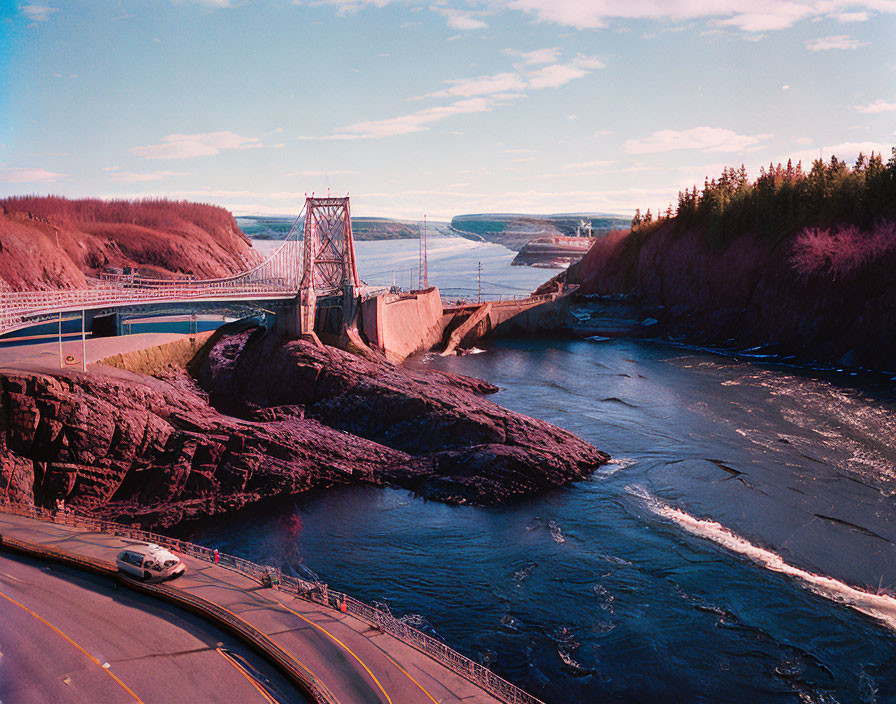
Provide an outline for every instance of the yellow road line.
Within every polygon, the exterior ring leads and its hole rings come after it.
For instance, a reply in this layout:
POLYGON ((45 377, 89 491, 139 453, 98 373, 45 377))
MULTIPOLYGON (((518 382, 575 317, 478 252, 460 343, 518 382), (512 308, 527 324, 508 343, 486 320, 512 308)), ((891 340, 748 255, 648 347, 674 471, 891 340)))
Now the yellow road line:
POLYGON ((144 704, 140 698, 109 669, 103 666, 98 659, 60 630, 30 609, 2 592, 0 592, 0 596, 19 607, 50 628, 76 648, 86 655, 89 659, 114 680, 118 684, 133 697, 134 700, 140 704, 144 704))
POLYGON ((288 607, 281 602, 278 602, 283 608, 297 616, 301 619, 324 633, 354 657, 357 661, 371 677, 385 697, 389 704, 393 704, 391 699, 377 678, 364 662, 348 646, 325 629, 307 618, 301 614, 288 607))
POLYGON ((391 662, 406 676, 435 704, 440 704, 423 686, 391 657, 383 651, 380 652, 391 662))
POLYGON ((269 695, 267 691, 252 677, 238 661, 219 647, 215 650, 239 672, 244 676, 269 704, 278 704, 278 702, 269 695))

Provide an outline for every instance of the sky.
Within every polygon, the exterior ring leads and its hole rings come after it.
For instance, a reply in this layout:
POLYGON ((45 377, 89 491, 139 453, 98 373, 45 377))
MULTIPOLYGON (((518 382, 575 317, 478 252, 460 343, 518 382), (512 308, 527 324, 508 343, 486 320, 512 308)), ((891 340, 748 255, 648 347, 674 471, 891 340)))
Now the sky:
POLYGON ((239 214, 298 214, 307 193, 350 194, 355 215, 440 219, 476 212, 600 212, 626 215, 675 202, 678 191, 719 173, 724 166, 745 164, 751 177, 770 162, 837 156, 852 162, 860 151, 889 151, 896 142, 896 0, 254 0, 0 0, 0 195, 39 194, 112 198, 167 197, 220 204, 239 214))

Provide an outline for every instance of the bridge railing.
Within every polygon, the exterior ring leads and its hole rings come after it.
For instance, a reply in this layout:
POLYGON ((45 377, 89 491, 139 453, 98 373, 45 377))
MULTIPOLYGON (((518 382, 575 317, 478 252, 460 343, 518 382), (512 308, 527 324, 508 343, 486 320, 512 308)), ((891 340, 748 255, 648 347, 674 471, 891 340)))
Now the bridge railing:
POLYGON ((117 285, 97 285, 86 288, 57 291, 33 292, 14 292, 0 294, 0 331, 18 323, 27 316, 86 309, 141 304, 157 302, 199 300, 211 298, 226 298, 239 299, 294 296, 296 291, 280 281, 244 283, 238 286, 199 286, 176 282, 163 286, 146 288, 117 285))
POLYGON ((554 293, 549 294, 528 295, 514 294, 484 294, 480 297, 476 295, 456 296, 442 296, 443 307, 447 309, 454 309, 474 307, 488 302, 494 305, 504 305, 508 306, 541 302, 553 300, 558 296, 554 293))
POLYGON ((0 504, 0 511, 7 513, 76 527, 143 542, 155 543, 192 557, 227 568, 244 575, 264 585, 357 617, 371 626, 391 635, 430 657, 507 704, 544 704, 543 702, 492 672, 487 668, 454 650, 441 641, 426 634, 396 618, 387 609, 371 606, 344 593, 330 589, 326 583, 306 580, 282 573, 278 568, 262 565, 186 541, 112 522, 93 518, 66 511, 52 512, 42 508, 9 503, 4 499, 0 504))

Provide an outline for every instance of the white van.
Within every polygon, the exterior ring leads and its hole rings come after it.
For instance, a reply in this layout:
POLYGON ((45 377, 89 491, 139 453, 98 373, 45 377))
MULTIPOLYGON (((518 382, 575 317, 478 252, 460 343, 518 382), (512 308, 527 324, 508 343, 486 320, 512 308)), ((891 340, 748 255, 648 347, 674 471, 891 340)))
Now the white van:
POLYGON ((178 557, 169 551, 155 544, 141 543, 136 543, 130 545, 116 556, 116 565, 120 571, 132 576, 146 580, 154 579, 161 580, 177 577, 186 571, 186 567, 178 557))

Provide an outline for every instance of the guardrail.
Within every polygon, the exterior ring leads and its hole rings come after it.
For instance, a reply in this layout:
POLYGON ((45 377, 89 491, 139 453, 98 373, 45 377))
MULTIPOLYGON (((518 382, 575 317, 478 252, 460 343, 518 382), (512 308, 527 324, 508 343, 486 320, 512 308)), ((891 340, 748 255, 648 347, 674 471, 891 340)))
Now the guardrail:
POLYGON ((277 568, 262 565, 189 542, 111 522, 67 512, 52 512, 39 507, 0 503, 0 511, 7 513, 86 529, 165 546, 186 555, 236 571, 262 584, 357 617, 374 627, 397 638, 475 684, 507 704, 544 704, 543 702, 495 674, 482 665, 464 656, 443 643, 395 618, 389 611, 368 605, 344 593, 329 589, 326 583, 314 582, 284 574, 277 568))
POLYGON ((476 296, 458 297, 443 297, 443 310, 455 310, 475 307, 485 303, 490 303, 494 306, 506 306, 535 304, 556 299, 557 293, 530 295, 484 294, 480 297, 476 296))
POLYGON ((310 695, 316 704, 339 704, 338 700, 318 678, 264 633, 223 607, 186 591, 163 584, 154 584, 137 581, 120 573, 113 562, 77 555, 62 549, 43 546, 12 538, 0 536, 0 545, 7 549, 26 555, 67 565, 108 578, 118 578, 120 582, 139 592, 146 593, 197 614, 242 639, 258 652, 271 661, 304 692, 310 695))

